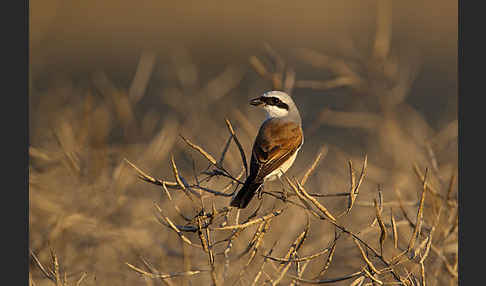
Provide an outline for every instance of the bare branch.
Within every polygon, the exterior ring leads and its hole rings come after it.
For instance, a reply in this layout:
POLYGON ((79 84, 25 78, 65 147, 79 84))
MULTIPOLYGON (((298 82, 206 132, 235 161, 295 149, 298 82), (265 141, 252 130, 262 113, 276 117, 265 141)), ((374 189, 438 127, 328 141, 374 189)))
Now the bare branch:
POLYGON ((283 212, 283 208, 278 210, 274 211, 271 213, 262 217, 252 220, 246 223, 234 225, 229 225, 229 226, 210 228, 213 230, 230 230, 244 228, 248 227, 254 224, 259 223, 263 221, 267 221, 272 218, 279 215, 283 212))
POLYGON ((141 274, 150 278, 156 278, 165 279, 183 276, 192 276, 206 271, 201 270, 197 270, 184 272, 179 272, 167 274, 156 274, 148 272, 145 271, 127 262, 125 262, 126 265, 133 270, 141 274))
POLYGON ((306 172, 303 177, 300 184, 303 186, 304 186, 307 181, 309 177, 313 172, 318 165, 319 161, 320 163, 321 158, 326 156, 328 151, 328 149, 325 145, 321 147, 321 148, 313 163, 312 164, 306 172))
POLYGON ((226 124, 230 133, 236 144, 240 152, 241 157, 243 165, 245 169, 245 177, 249 176, 248 175, 248 169, 246 157, 243 149, 242 146, 239 141, 229 120, 227 119, 225 119, 226 124))

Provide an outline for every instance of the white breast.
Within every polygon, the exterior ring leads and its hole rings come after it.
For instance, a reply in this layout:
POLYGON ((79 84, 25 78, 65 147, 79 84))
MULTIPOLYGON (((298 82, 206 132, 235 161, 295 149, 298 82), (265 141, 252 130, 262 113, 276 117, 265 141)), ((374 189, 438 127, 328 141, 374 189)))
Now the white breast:
POLYGON ((280 167, 273 171, 268 175, 264 178, 264 181, 269 181, 277 179, 277 177, 279 177, 284 173, 292 166, 299 151, 301 147, 299 147, 296 151, 287 161, 283 163, 280 167))

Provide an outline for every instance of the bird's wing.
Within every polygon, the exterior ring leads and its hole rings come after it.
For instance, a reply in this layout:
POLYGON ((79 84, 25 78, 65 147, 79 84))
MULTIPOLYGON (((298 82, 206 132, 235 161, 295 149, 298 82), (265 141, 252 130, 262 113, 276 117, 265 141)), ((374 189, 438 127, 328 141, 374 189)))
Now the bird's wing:
POLYGON ((263 181, 264 178, 273 171, 278 168, 298 150, 303 141, 303 134, 300 124, 275 118, 276 119, 269 119, 263 123, 255 140, 250 167, 250 176, 255 178, 255 182, 263 181))

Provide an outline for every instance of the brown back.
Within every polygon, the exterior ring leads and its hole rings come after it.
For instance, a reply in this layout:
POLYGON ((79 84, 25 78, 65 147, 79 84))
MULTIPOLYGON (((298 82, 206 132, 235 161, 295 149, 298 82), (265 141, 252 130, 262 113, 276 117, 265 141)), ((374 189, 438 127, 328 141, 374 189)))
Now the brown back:
POLYGON ((256 138, 254 143, 250 167, 250 176, 255 176, 255 182, 263 181, 263 178, 279 167, 289 158, 294 154, 303 142, 303 133, 299 124, 293 122, 283 121, 282 119, 274 118, 264 122, 256 138))

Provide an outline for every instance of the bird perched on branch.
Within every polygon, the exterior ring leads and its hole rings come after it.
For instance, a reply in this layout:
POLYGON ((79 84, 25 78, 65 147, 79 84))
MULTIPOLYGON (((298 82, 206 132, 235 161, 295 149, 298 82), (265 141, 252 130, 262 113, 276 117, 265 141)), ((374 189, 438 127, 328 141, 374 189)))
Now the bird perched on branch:
POLYGON ((231 201, 229 205, 239 208, 245 208, 257 192, 263 185, 267 181, 273 180, 279 177, 291 167, 303 142, 303 133, 301 125, 301 118, 298 110, 292 99, 287 93, 279 91, 270 91, 265 93, 261 96, 250 101, 250 105, 263 107, 267 114, 267 118, 262 124, 253 145, 250 167, 250 173, 242 187, 231 201))

